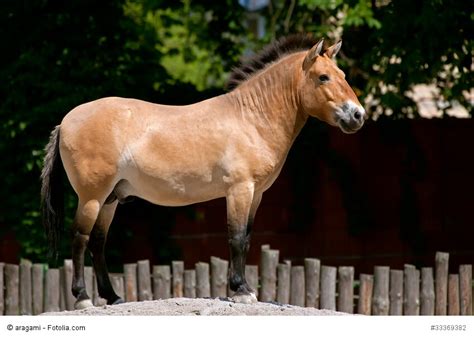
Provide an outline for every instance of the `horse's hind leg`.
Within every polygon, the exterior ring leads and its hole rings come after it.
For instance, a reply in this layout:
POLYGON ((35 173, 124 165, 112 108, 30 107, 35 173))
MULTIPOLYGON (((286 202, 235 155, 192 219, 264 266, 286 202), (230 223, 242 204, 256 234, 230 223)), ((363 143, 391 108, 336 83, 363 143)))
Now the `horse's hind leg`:
POLYGON ((231 290, 235 292, 233 297, 234 301, 242 303, 252 303, 257 301, 254 290, 249 287, 245 277, 245 268, 246 258, 250 244, 250 236, 251 224, 261 198, 261 194, 254 194, 254 184, 246 182, 235 185, 230 188, 226 198, 227 202, 227 210, 228 236, 230 248, 230 256, 231 260, 229 274, 229 282, 231 290))
POLYGON ((107 300, 107 304, 116 304, 123 303, 123 301, 114 291, 110 281, 104 253, 104 249, 107 237, 108 230, 113 218, 117 205, 118 201, 116 200, 109 204, 105 204, 102 208, 100 212, 95 225, 93 228, 91 233, 88 247, 91 252, 92 256, 94 269, 97 277, 97 282, 99 295, 107 300))
POLYGON ((89 235, 97 219, 100 209, 100 203, 98 200, 92 199, 85 202, 80 199, 72 227, 73 236, 72 247, 73 271, 72 292, 76 299, 75 308, 78 309, 84 308, 92 306, 92 303, 86 291, 84 277, 84 255, 89 239, 89 235))

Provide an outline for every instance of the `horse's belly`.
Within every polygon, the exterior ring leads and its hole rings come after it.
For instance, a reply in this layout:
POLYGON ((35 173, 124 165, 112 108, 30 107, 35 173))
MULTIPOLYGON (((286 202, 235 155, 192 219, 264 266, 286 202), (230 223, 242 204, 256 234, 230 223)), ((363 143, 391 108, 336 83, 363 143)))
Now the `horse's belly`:
POLYGON ((129 196, 135 196, 141 198, 157 205, 170 206, 182 206, 207 201, 225 196, 225 189, 222 185, 215 182, 203 182, 199 180, 191 180, 179 181, 167 180, 156 178, 142 178, 125 179, 118 184, 115 193, 119 199, 125 198, 129 196))

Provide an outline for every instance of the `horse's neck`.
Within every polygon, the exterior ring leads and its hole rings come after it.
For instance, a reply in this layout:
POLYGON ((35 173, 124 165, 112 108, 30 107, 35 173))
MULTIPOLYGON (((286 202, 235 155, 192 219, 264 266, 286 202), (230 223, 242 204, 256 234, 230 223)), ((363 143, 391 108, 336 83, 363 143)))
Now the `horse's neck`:
POLYGON ((297 93, 298 78, 297 77, 298 72, 296 68, 299 63, 295 63, 295 57, 290 56, 271 66, 262 72, 251 78, 227 95, 232 101, 236 109, 237 114, 248 123, 253 124, 259 131, 259 133, 284 151, 289 149, 306 121, 307 117, 299 108, 299 101, 297 93))

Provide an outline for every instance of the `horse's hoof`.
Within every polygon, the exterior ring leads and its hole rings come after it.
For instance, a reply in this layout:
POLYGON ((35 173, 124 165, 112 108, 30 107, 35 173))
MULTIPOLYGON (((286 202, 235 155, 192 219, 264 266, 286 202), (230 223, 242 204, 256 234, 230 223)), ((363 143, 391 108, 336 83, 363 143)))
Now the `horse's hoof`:
POLYGON ((241 293, 237 293, 232 296, 232 300, 236 303, 248 304, 257 303, 258 301, 256 296, 255 293, 252 292, 247 294, 241 293))
POLYGON ((111 305, 116 305, 125 303, 123 299, 121 298, 119 298, 115 300, 111 305))
POLYGON ((83 300, 79 300, 75 302, 74 306, 75 310, 79 310, 84 309, 91 307, 95 307, 90 299, 85 299, 83 300))

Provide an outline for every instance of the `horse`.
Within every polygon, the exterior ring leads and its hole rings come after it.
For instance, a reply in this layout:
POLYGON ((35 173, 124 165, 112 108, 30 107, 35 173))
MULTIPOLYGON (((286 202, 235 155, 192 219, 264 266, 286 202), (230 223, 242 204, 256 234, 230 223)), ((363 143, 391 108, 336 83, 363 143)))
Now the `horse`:
POLYGON ((109 97, 82 104, 71 110, 51 133, 45 152, 41 192, 44 224, 53 253, 57 246, 63 223, 62 177, 65 172, 70 183, 78 198, 77 208, 72 226, 72 252, 73 268, 72 293, 76 297, 75 308, 80 309, 93 306, 85 289, 84 274, 84 256, 87 248, 91 253, 100 296, 106 299, 108 304, 118 304, 124 302, 115 292, 110 282, 104 252, 107 234, 118 203, 126 202, 130 197, 138 197, 161 206, 181 206, 226 197, 228 242, 230 251, 229 285, 235 302, 252 303, 257 301, 254 290, 249 287, 245 277, 246 256, 249 249, 252 224, 263 194, 278 177, 292 144, 309 117, 315 117, 348 133, 354 133, 363 126, 367 114, 334 59, 341 47, 341 41, 323 49, 323 39, 318 41, 306 34, 281 38, 270 44, 244 62, 231 73, 229 83, 231 87, 226 93, 197 103, 181 106, 162 105, 129 98, 109 97))

